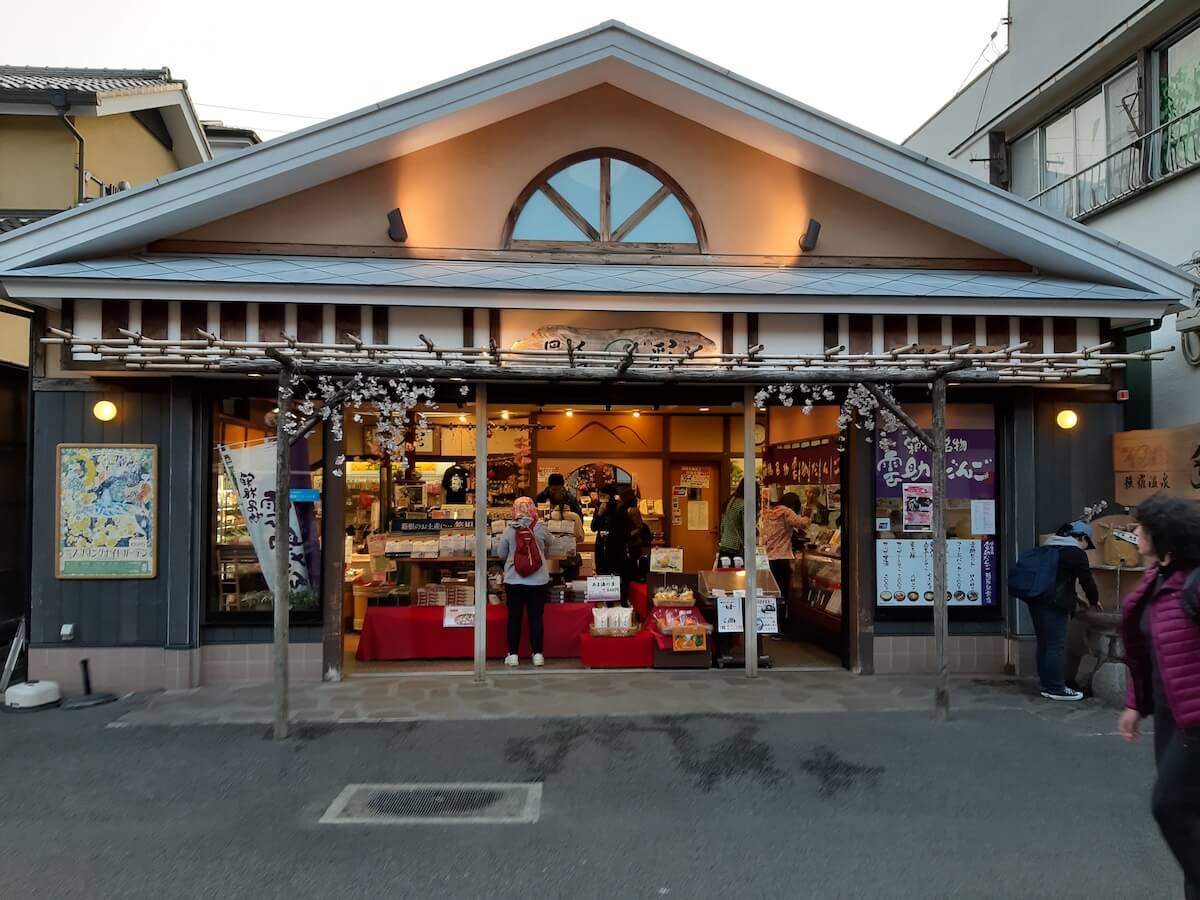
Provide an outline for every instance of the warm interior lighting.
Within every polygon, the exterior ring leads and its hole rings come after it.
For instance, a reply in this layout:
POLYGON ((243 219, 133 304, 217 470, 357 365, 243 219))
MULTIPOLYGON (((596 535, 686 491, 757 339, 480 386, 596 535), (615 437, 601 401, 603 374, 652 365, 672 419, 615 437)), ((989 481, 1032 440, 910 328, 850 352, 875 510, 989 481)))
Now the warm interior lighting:
POLYGON ((635 418, 639 418, 641 414, 639 410, 634 410, 631 415, 635 418))
POLYGON ((1056 423, 1061 429, 1068 430, 1075 428, 1078 423, 1078 414, 1073 409, 1065 409, 1058 412, 1056 419, 1056 423))
POLYGON ((568 417, 573 417, 574 413, 573 409, 567 409, 565 412, 565 416, 568 417))
POLYGON ((116 404, 108 400, 101 400, 94 404, 93 409, 93 414, 96 419, 102 422, 109 422, 115 419, 118 411, 116 404))
POLYGON ((458 419, 459 423, 465 423, 467 422, 467 418, 466 414, 459 414, 458 419))
POLYGON ((699 412, 708 412, 710 411, 710 407, 699 407, 699 412))
POLYGON ((507 420, 510 418, 510 414, 509 410, 503 410, 501 413, 501 417, 503 420, 507 420))

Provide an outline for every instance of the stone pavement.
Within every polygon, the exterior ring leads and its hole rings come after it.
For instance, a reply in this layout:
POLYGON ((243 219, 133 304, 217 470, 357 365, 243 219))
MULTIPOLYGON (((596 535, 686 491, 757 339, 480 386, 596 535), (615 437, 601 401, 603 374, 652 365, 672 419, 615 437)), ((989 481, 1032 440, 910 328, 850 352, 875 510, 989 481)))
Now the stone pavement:
MULTIPOLYGON (((515 673, 490 677, 484 684, 475 683, 470 675, 359 677, 337 684, 309 683, 291 686, 290 709, 292 721, 309 723, 397 722, 660 715, 875 712, 931 712, 934 680, 929 676, 860 676, 847 672, 767 672, 752 680, 737 672, 515 673)), ((130 709, 108 727, 151 725, 226 725, 271 723, 273 697, 270 683, 241 686, 209 687, 136 695, 130 709)), ((958 710, 1019 710, 1062 718, 1101 708, 1098 704, 1052 704, 1036 696, 1032 683, 1014 679, 963 678, 952 679, 952 708, 958 710)))

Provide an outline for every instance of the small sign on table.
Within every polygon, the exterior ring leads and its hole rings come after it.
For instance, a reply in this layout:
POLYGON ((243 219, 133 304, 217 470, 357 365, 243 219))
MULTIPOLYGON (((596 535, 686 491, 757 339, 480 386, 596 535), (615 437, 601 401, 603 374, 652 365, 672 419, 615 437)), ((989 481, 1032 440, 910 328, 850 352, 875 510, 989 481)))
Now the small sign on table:
POLYGON ((453 606, 449 605, 444 608, 443 623, 443 628, 473 628, 475 623, 475 606, 453 606))
POLYGON ((602 602, 615 603, 621 601, 621 582, 619 576, 609 575, 588 576, 586 584, 586 602, 602 602))

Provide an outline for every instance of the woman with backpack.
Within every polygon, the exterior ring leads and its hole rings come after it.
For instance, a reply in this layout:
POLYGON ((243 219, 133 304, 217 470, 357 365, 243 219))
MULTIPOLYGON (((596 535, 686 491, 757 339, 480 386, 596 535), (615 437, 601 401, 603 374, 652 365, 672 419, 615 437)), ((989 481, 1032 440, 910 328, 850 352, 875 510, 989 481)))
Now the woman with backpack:
POLYGON ((1200 503, 1178 498, 1155 496, 1144 501, 1136 510, 1138 549, 1152 561, 1143 579, 1122 604, 1122 635, 1129 677, 1125 705, 1119 721, 1120 734, 1130 743, 1137 739, 1141 718, 1153 714, 1157 777, 1150 806, 1164 838, 1184 871, 1186 900, 1200 900, 1200 595, 1200 503))
POLYGON ((502 534, 496 547, 496 555, 505 560, 504 576, 505 594, 508 613, 506 666, 518 667, 522 620, 526 608, 529 615, 529 632, 533 666, 544 666, 543 645, 543 614, 548 592, 549 574, 547 563, 548 532, 539 520, 536 502, 532 498, 520 497, 513 504, 511 521, 502 534))

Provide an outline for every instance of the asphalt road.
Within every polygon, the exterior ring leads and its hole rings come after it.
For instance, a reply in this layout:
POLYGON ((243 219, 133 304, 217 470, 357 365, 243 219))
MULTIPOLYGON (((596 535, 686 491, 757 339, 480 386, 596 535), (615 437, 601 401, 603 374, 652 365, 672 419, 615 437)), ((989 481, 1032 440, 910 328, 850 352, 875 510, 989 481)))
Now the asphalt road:
POLYGON ((105 728, 122 710, 110 705, 96 710, 0 716, 0 896, 16 898, 606 898, 1055 898, 1179 898, 1180 878, 1147 812, 1152 766, 1150 742, 1129 749, 1114 735, 1110 713, 1041 717, 1022 712, 975 713, 941 726, 912 713, 537 721, 528 720, 307 728, 283 744, 271 742, 261 727, 105 728), (347 782, 544 782, 542 817, 535 825, 390 827, 317 824, 321 815, 347 782))

